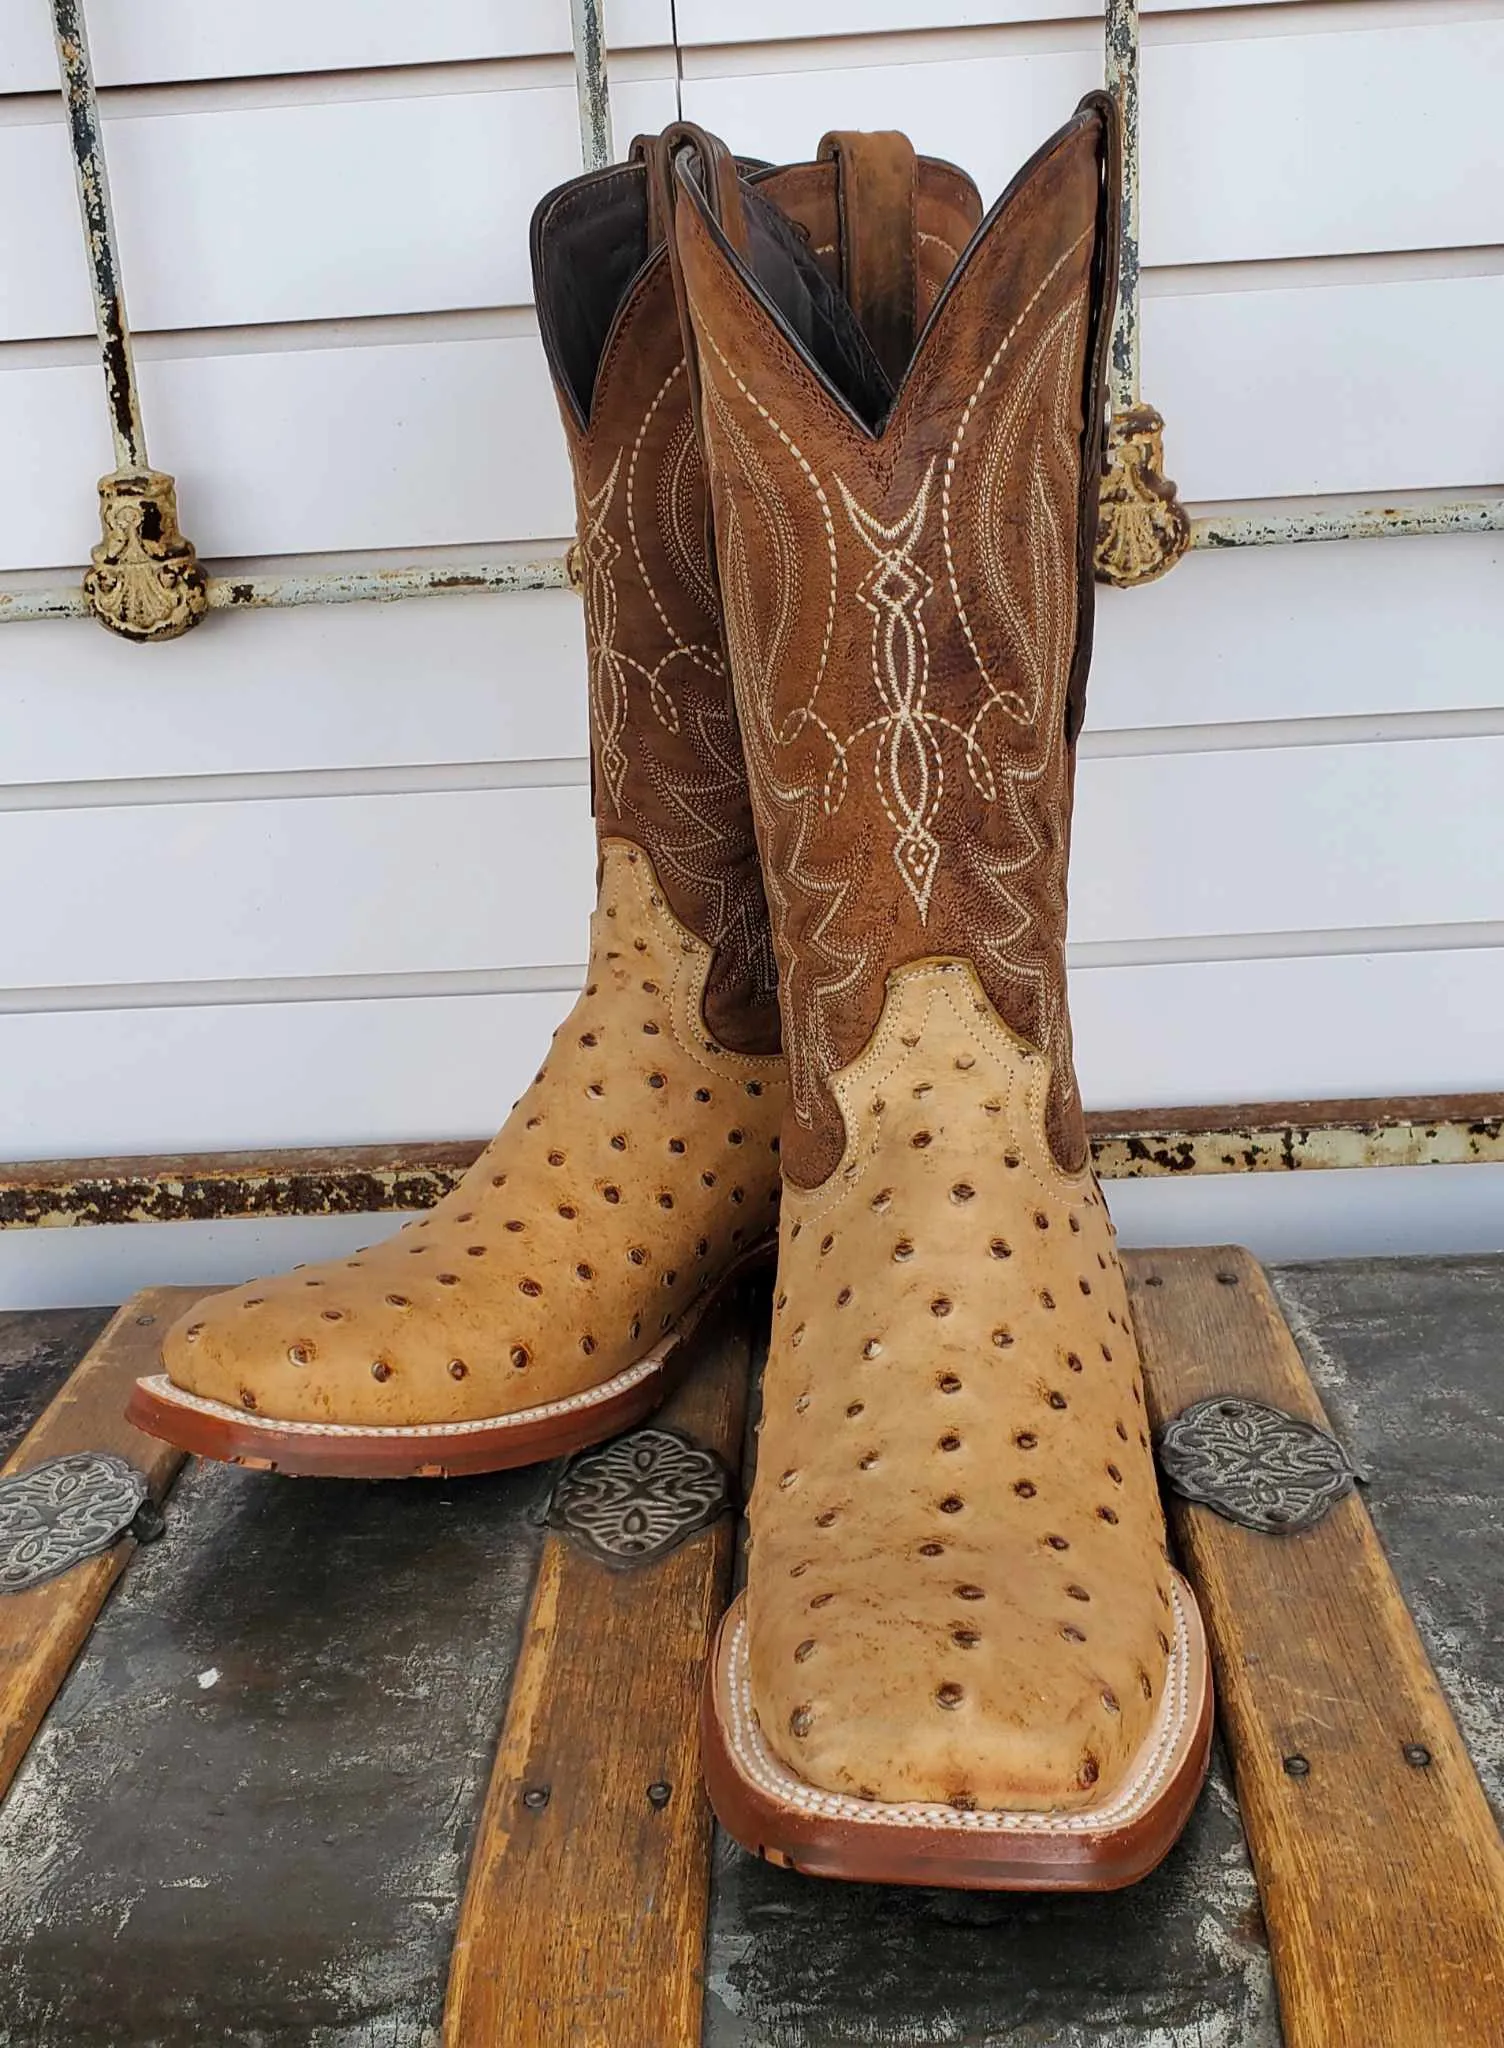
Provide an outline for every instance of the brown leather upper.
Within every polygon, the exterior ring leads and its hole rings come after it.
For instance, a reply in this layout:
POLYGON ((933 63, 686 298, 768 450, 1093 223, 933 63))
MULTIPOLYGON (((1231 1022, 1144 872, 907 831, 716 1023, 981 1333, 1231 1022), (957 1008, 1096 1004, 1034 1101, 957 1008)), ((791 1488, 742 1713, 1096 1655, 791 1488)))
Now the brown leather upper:
POLYGON ((1092 540, 1115 231, 1111 109, 1095 96, 1014 182, 931 305, 921 283, 909 304, 903 151, 888 138, 836 149, 848 295, 828 304, 748 191, 741 249, 721 229, 683 162, 674 235, 696 341, 720 583, 778 959, 790 1096, 775 1326, 765 1376, 746 1603, 748 1702, 763 1744, 796 1784, 863 1802, 1067 1814, 1111 1807, 1151 1785, 1186 1706, 1173 1677, 1182 1625, 1150 1458, 1136 1348, 1109 1219, 1088 1164, 1072 1065, 1063 958, 1073 755, 1089 653, 1092 540))
POLYGON ((706 997, 706 1025, 728 1047, 761 1052, 777 1048, 776 979, 741 750, 707 552, 704 472, 685 379, 683 341, 664 244, 648 249, 649 167, 639 162, 573 181, 540 204, 533 227, 534 272, 542 333, 556 386, 574 477, 578 515, 577 568, 585 609, 594 804, 599 835, 632 838, 649 853, 674 914, 715 952, 706 997), (642 261, 613 303, 620 242, 642 261), (580 331, 604 327, 595 364, 580 331))
MULTIPOLYGON (((594 798, 598 833, 631 837, 649 853, 674 914, 715 950, 705 1005, 708 1028, 730 1048, 767 1052, 779 1043, 775 969, 742 755, 708 552, 705 483, 670 269, 662 239, 668 134, 634 144, 638 161, 574 181, 542 201, 534 218, 533 256, 540 321, 570 453, 578 508, 577 564, 585 603, 594 798), (640 255, 636 271, 623 282, 619 271, 640 255)), ((950 167, 933 163, 916 183, 919 244, 930 301, 981 211, 970 184, 950 167)), ((822 163, 775 170, 756 181, 805 232, 815 256, 834 275, 842 261, 835 166, 822 163)), ((714 138, 704 138, 711 175, 735 194, 734 165, 714 138)))
POLYGON ((1049 1135, 1060 1165, 1078 1167, 1086 1149, 1071 1056, 1063 961, 1073 750, 1090 641, 1092 580, 1081 572, 1098 482, 1103 361, 1114 239, 1106 169, 1110 125, 1093 99, 1014 183, 946 286, 885 421, 860 419, 717 229, 693 181, 681 167, 677 242, 698 342, 725 612, 772 912, 793 1094, 784 1170, 798 1184, 820 1183, 840 1159, 844 1133, 826 1081, 871 1038, 891 965, 929 953, 972 957, 999 1015, 1052 1060, 1049 1135))

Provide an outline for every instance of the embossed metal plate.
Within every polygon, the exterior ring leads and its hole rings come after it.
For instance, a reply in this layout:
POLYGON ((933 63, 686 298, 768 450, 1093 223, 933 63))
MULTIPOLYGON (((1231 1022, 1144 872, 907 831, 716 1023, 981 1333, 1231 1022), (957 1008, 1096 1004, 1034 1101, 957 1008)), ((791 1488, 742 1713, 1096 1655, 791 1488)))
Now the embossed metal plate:
POLYGON ((1156 1449, 1165 1482, 1181 1497, 1210 1507, 1227 1519, 1263 1533, 1288 1534, 1313 1527, 1363 1477, 1334 1435, 1269 1404, 1239 1397, 1216 1397, 1191 1405, 1161 1430, 1156 1449))
POLYGON ((120 1456, 101 1452, 79 1452, 48 1459, 25 1471, 0 1480, 0 1592, 22 1591, 59 1575, 77 1563, 110 1548, 146 1510, 156 1526, 139 1528, 140 1535, 160 1533, 160 1521, 149 1501, 146 1477, 120 1456))
POLYGON ((598 1561, 615 1569, 629 1569, 658 1560, 730 1508, 733 1495, 730 1475, 720 1458, 676 1430, 647 1426, 580 1455, 567 1466, 554 1491, 548 1522, 598 1561))

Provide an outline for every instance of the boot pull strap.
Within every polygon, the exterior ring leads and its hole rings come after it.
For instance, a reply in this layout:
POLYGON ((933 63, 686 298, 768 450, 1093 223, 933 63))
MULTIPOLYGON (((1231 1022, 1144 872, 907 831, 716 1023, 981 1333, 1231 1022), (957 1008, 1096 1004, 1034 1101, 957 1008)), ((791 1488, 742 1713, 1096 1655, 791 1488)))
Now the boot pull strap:
MULTIPOLYGON (((703 459, 702 396, 697 352, 687 290, 674 225, 678 197, 677 166, 686 157, 711 214, 739 256, 746 258, 749 245, 737 160, 719 139, 691 123, 674 123, 655 138, 647 138, 650 191, 657 193, 683 342, 685 375, 696 435, 700 439, 703 459)), ((709 465, 705 460, 707 484, 705 499, 706 566, 713 586, 719 583, 713 527, 713 509, 708 485, 709 465)))
POLYGON ((692 123, 673 123, 656 138, 647 138, 651 156, 650 187, 658 193, 683 342, 687 382, 697 423, 700 409, 700 384, 693 329, 674 227, 677 198, 676 166, 686 157, 712 216, 738 255, 745 258, 749 247, 738 162, 719 139, 692 123))
POLYGON ((819 143, 819 161, 835 163, 842 288, 893 388, 897 389, 912 355, 917 331, 916 210, 917 158, 909 139, 899 132, 831 131, 819 143))
POLYGON ((671 185, 671 161, 662 146, 663 139, 660 135, 643 133, 634 137, 629 149, 627 162, 644 167, 647 208, 647 242, 650 251, 669 238, 671 230, 673 207, 671 185))
MULTIPOLYGON (((666 168, 665 183, 671 195, 674 163, 686 156, 692 159, 697 183, 703 192, 712 217, 737 253, 745 258, 748 250, 748 238, 741 195, 740 170, 736 159, 721 140, 693 123, 678 122, 665 129, 658 141, 664 151, 666 168)), ((671 220, 673 202, 670 196, 668 213, 671 220)))

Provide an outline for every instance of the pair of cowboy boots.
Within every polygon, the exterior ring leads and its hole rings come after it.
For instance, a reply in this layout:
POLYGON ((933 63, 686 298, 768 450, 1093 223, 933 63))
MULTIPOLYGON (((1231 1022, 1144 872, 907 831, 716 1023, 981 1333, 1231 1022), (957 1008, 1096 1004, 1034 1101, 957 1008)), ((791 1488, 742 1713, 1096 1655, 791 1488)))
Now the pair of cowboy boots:
POLYGON ((745 1591, 725 1618, 706 1689, 704 1761, 713 1804, 733 1836, 776 1860, 824 1875, 984 1887, 1108 1887, 1145 1874, 1181 1829, 1203 1775, 1211 1716, 1206 1652, 1192 1595, 1168 1563, 1126 1288, 1087 1148, 1072 1062, 1064 967, 1069 820, 1092 629, 1091 565, 1116 244, 1116 116, 1093 94, 985 216, 970 180, 893 136, 831 135, 812 164, 754 170, 690 127, 635 144, 631 163, 573 181, 541 203, 532 232, 538 307, 576 478, 600 876, 586 988, 498 1138, 443 1203, 369 1252, 214 1296, 175 1329, 131 1409, 140 1425, 195 1451, 280 1471, 382 1475, 485 1471, 580 1449, 645 1415, 671 1387, 696 1320, 746 1265, 778 1248, 745 1591))

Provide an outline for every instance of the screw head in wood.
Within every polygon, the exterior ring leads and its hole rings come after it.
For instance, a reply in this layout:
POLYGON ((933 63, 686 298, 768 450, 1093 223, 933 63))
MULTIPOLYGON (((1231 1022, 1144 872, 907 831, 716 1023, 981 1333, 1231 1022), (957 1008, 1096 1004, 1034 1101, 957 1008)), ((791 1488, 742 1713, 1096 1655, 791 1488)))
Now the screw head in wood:
POLYGON ((1283 1758, 1283 1768, 1288 1775, 1299 1778, 1309 1775, 1311 1767, 1307 1758, 1299 1754, 1292 1754, 1283 1758))
POLYGON ((649 1802, 655 1810, 661 1810, 667 1806, 671 1797, 672 1787, 668 1782, 656 1781, 648 1786, 647 1795, 649 1802))
POLYGON ((1411 1743, 1403 1746, 1402 1753, 1406 1762, 1416 1768, 1426 1768, 1433 1762, 1432 1752, 1424 1745, 1419 1743, 1411 1743))
POLYGON ((547 1807, 551 1794, 551 1787, 544 1785, 527 1787, 522 1794, 522 1804, 530 1811, 538 1812, 547 1807))

